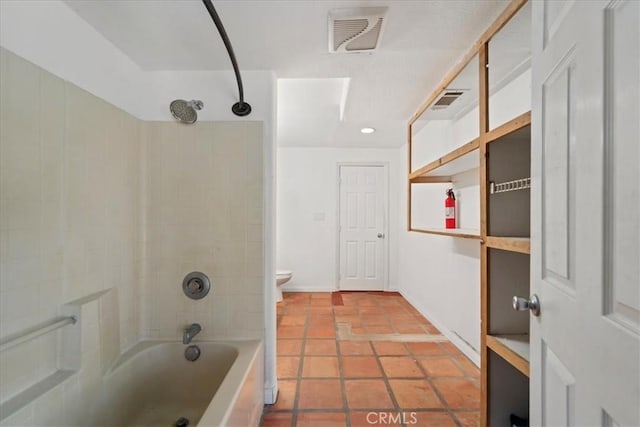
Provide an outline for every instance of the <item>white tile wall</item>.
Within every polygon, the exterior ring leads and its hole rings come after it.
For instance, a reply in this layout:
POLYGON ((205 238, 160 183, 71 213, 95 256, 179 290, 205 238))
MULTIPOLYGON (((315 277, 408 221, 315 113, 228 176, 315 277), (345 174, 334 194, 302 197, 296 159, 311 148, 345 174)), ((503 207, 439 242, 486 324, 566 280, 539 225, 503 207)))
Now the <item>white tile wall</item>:
MULTIPOLYGON (((116 340, 124 347, 132 346, 139 339, 138 310, 139 281, 137 269, 141 239, 139 193, 142 122, 94 96, 52 75, 4 49, 0 49, 0 248, 0 338, 55 317, 63 304, 103 289, 118 289, 120 313, 121 328, 103 339, 116 340)), ((0 354, 0 402, 55 371, 57 367, 56 334, 49 334, 0 354)))
MULTIPOLYGON (((263 284, 263 130, 261 122, 203 122, 188 126, 175 123, 145 123, 4 49, 0 51, 0 339, 58 315, 63 305, 82 298, 83 337, 80 371, 4 421, 0 425, 74 425, 87 415, 80 399, 94 394, 101 375, 121 351, 143 338, 180 338, 185 325, 198 321, 204 328, 198 339, 227 338, 260 338, 264 335, 263 284), (200 302, 187 299, 181 290, 183 276, 194 269, 207 273, 212 281, 212 292, 200 302), (99 300, 84 301, 105 289, 99 300)), ((0 354, 0 402, 9 398, 57 370, 57 334, 49 334, 0 354)))
POLYGON ((142 294, 142 332, 145 337, 173 339, 180 338, 184 327, 194 321, 204 326, 200 338, 258 338, 263 336, 264 325, 263 304, 263 250, 262 217, 263 197, 262 124, 258 122, 201 122, 188 126, 176 123, 151 122, 146 124, 145 154, 146 170, 146 272, 142 294), (194 270, 205 272, 212 281, 212 290, 208 296, 198 301, 189 300, 182 292, 182 281, 185 275, 194 270))

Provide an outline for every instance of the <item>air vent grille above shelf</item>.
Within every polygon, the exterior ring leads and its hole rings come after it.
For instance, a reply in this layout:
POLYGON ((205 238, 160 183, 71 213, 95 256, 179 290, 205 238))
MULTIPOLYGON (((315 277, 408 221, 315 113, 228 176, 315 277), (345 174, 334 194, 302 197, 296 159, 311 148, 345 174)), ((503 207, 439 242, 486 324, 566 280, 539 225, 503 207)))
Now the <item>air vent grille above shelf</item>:
POLYGON ((479 138, 472 141, 454 150, 442 157, 418 169, 410 174, 409 179, 411 183, 428 182, 419 178, 438 177, 450 177, 472 169, 480 167, 479 144, 479 138))
POLYGON ((440 110, 444 109, 448 107, 464 93, 462 90, 447 90, 433 105, 431 108, 433 110, 440 110))

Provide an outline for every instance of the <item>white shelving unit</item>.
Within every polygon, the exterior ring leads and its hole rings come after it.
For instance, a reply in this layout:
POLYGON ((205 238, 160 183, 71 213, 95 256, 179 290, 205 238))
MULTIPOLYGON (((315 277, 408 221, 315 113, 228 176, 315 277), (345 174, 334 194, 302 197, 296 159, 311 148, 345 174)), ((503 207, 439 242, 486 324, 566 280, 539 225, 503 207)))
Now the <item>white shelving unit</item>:
POLYGON ((502 13, 487 29, 457 65, 446 75, 438 86, 409 120, 408 179, 408 231, 473 239, 480 241, 482 401, 481 406, 481 426, 510 425, 512 416, 528 420, 529 403, 529 313, 514 311, 511 305, 512 296, 529 297, 530 231, 530 125, 531 121, 530 56, 530 4, 525 0, 511 0, 502 13), (455 188, 460 183, 459 188, 476 187, 479 191, 479 203, 471 203, 468 192, 460 210, 477 209, 478 227, 456 224, 468 228, 448 229, 429 225, 435 222, 444 224, 444 190, 449 186, 455 188), (434 104, 449 91, 457 88, 472 88, 445 108, 433 108, 434 104), (434 190, 415 191, 421 185, 432 185, 434 190), (435 214, 417 219, 425 210, 435 214), (476 169, 477 181, 468 178, 476 169), (421 164, 417 159, 429 159, 421 164))

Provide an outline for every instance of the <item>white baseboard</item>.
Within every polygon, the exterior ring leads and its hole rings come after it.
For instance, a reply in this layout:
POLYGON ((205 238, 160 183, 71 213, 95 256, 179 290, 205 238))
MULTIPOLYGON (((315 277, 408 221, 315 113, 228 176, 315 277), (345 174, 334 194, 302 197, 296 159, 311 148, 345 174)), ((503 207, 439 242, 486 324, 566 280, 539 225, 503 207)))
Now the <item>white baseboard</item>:
POLYGON ((270 405, 276 403, 278 391, 278 387, 277 382, 272 386, 265 386, 264 391, 264 404, 270 405))
MULTIPOLYGON (((285 292, 335 292, 341 290, 339 289, 322 287, 294 287, 288 288, 285 286, 283 286, 282 291, 285 292)), ((382 292, 401 292, 397 288, 393 288, 383 289, 382 292)))
POLYGON ((467 343, 437 319, 432 316, 417 300, 410 295, 403 291, 398 291, 404 298, 438 329, 462 352, 477 366, 480 367, 480 354, 467 343))
POLYGON ((338 290, 333 288, 319 287, 294 287, 288 288, 284 285, 282 288, 283 293, 284 292, 334 292, 338 290))

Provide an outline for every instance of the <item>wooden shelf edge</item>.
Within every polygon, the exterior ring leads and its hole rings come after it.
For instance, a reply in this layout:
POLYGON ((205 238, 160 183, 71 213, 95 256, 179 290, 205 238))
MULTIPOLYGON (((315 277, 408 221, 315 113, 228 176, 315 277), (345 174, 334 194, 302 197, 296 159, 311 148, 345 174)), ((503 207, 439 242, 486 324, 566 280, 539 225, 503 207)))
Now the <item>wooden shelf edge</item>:
POLYGON ((413 181, 417 178, 424 177, 429 173, 479 148, 480 142, 480 137, 473 140, 435 160, 426 165, 419 168, 415 171, 409 174, 409 179, 413 181))
POLYGON ((453 181, 451 176, 438 176, 426 177, 420 176, 418 177, 412 178, 409 180, 411 184, 432 183, 450 183, 453 181))
POLYGON ((500 138, 504 136, 514 132, 531 124, 531 111, 522 114, 494 129, 488 132, 484 136, 484 140, 486 144, 494 142, 500 138))
POLYGON ((476 239, 481 240, 482 238, 478 230, 477 234, 473 233, 474 230, 454 232, 456 231, 447 231, 447 229, 424 229, 412 228, 408 231, 417 232, 428 234, 432 234, 448 236, 471 239, 476 239))
POLYGON ((484 243, 490 248, 497 249, 514 252, 526 254, 530 254, 530 238, 520 237, 505 237, 485 236, 484 243))
POLYGON ((528 361, 511 349, 502 343, 493 336, 487 334, 486 339, 486 346, 493 351, 511 365, 523 374, 528 377, 530 376, 530 366, 528 361))

